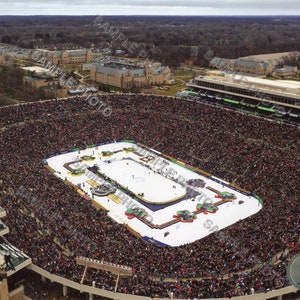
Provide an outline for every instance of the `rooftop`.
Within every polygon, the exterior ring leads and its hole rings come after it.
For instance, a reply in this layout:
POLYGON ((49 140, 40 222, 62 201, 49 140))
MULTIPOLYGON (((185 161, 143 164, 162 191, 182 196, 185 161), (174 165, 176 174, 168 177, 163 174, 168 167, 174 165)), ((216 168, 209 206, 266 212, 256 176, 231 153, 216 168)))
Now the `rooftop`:
POLYGON ((104 62, 96 64, 96 71, 102 73, 110 74, 111 75, 115 75, 118 71, 118 73, 123 74, 127 73, 129 71, 131 72, 133 76, 145 76, 145 68, 131 64, 127 64, 111 61, 109 62, 104 62))
POLYGON ((278 73, 293 72, 298 69, 297 68, 296 66, 287 66, 285 65, 284 67, 275 69, 274 71, 278 73))
POLYGON ((228 74, 224 76, 202 76, 195 78, 198 80, 206 80, 216 82, 216 81, 221 82, 225 84, 238 86, 247 88, 252 90, 259 87, 260 90, 267 92, 275 92, 277 91, 282 93, 291 94, 295 96, 300 96, 300 81, 284 80, 273 80, 256 77, 241 75, 243 74, 238 74, 230 75, 228 74))
POLYGON ((49 72, 49 70, 45 68, 37 66, 30 66, 28 67, 22 67, 22 69, 30 72, 35 72, 37 74, 44 74, 49 72))
POLYGON ((283 56, 287 56, 295 52, 281 52, 279 53, 270 53, 266 54, 254 55, 244 57, 240 57, 243 59, 259 61, 268 61, 274 63, 275 63, 281 60, 283 56))
POLYGON ((96 93, 98 90, 94 87, 90 86, 90 87, 79 88, 79 87, 76 89, 70 89, 68 92, 71 94, 81 94, 85 92, 89 92, 96 93))
POLYGON ((66 53, 71 56, 74 55, 74 56, 79 55, 85 55, 89 52, 88 51, 87 49, 78 49, 76 50, 66 50, 66 53))
POLYGON ((299 81, 285 80, 273 80, 256 77, 244 76, 239 75, 235 75, 233 81, 234 82, 236 81, 244 83, 244 82, 249 84, 253 83, 270 87, 271 88, 291 89, 300 92, 300 83, 299 81))
POLYGON ((26 80, 30 80, 33 81, 38 80, 53 81, 58 80, 57 78, 51 75, 45 74, 34 74, 30 76, 25 76, 26 80))

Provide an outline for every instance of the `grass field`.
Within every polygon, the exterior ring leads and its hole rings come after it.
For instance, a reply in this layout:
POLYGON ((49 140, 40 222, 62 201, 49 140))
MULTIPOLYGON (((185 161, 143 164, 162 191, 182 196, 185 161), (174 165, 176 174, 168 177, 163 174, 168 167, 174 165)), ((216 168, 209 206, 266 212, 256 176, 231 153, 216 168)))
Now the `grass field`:
POLYGON ((163 86, 169 88, 165 90, 162 90, 156 87, 152 89, 153 93, 161 95, 170 96, 175 96, 176 93, 186 88, 186 82, 187 82, 195 77, 195 72, 191 70, 176 70, 175 69, 174 74, 175 83, 171 85, 165 85, 163 86))

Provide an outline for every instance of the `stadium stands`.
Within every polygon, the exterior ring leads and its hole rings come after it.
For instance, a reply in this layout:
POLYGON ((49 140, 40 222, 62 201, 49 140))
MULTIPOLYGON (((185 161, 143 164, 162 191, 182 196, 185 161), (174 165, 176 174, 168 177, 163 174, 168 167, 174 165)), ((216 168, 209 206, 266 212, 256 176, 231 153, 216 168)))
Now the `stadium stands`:
MULTIPOLYGON (((134 277, 120 279, 118 292, 146 296, 168 297, 171 291, 175 298, 231 297, 251 293, 251 288, 258 292, 265 292, 289 285, 286 275, 286 266, 293 254, 299 252, 300 212, 298 198, 300 194, 299 175, 300 147, 300 128, 201 103, 151 95, 104 95, 102 99, 114 109, 112 115, 107 119, 80 97, 0 108, 0 143, 2 184, 0 195, 0 204, 8 213, 3 222, 11 229, 7 237, 9 244, 19 248, 30 256, 34 264, 49 272, 79 283, 84 267, 76 265, 75 258, 81 256, 133 267, 134 277), (84 199, 71 188, 64 184, 43 167, 43 158, 53 153, 74 148, 83 148, 96 142, 111 141, 119 138, 133 139, 244 188, 253 191, 264 199, 265 207, 257 214, 194 243, 177 247, 159 247, 136 238, 122 225, 115 222, 107 216, 107 212, 95 209, 92 203, 84 199)), ((113 291, 115 277, 103 271, 89 270, 83 283, 91 285, 94 280, 97 288, 113 291)))

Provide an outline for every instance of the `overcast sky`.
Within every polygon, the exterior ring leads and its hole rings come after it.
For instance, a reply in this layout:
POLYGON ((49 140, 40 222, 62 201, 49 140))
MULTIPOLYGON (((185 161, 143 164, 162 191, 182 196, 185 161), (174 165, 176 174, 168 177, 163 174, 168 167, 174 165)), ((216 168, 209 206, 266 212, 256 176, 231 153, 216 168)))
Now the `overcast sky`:
POLYGON ((49 0, 0 0, 0 15, 300 15, 300 0, 49 0))

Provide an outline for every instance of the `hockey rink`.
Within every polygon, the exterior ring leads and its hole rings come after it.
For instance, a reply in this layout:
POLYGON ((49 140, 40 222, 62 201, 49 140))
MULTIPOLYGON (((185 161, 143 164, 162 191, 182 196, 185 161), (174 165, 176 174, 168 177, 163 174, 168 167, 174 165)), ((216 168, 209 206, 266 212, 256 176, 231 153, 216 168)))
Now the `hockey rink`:
POLYGON ((160 153, 154 149, 150 149, 132 142, 122 141, 103 145, 99 144, 84 150, 75 150, 54 155, 44 160, 44 164, 50 169, 53 174, 66 182, 72 183, 74 188, 83 196, 82 206, 87 201, 92 201, 97 208, 101 207, 107 210, 109 217, 121 224, 126 224, 146 240, 162 245, 178 246, 190 243, 202 238, 216 231, 229 226, 258 212, 262 207, 262 202, 249 192, 231 186, 226 182, 209 174, 208 175, 181 162, 160 153), (206 208, 207 203, 210 209, 200 209, 201 206, 206 208), (105 195, 107 189, 109 194, 105 195))

